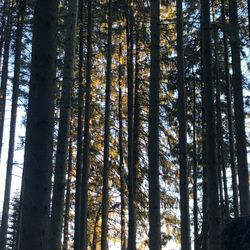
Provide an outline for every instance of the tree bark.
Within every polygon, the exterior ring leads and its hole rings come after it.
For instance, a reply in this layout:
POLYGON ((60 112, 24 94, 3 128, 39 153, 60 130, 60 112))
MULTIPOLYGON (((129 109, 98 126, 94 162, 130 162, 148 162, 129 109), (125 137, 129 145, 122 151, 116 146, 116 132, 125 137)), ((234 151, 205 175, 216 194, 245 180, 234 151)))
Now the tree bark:
POLYGON ((86 74, 86 83, 85 106, 85 112, 84 131, 83 154, 83 162, 82 175, 81 186, 82 184, 81 191, 81 209, 80 222, 81 220, 80 229, 80 250, 87 250, 87 234, 88 222, 87 218, 88 212, 88 194, 89 172, 89 162, 90 140, 89 128, 90 124, 90 115, 91 93, 91 80, 92 58, 92 0, 88 0, 88 6, 87 41, 87 51, 86 74))
POLYGON ((48 250, 49 214, 49 206, 51 186, 52 160, 53 132, 53 119, 55 84, 55 77, 57 29, 57 10, 58 2, 55 0, 38 0, 35 7, 34 20, 32 50, 31 75, 30 84, 29 101, 27 119, 26 139, 23 174, 23 193, 21 207, 20 249, 25 250, 29 249, 44 250, 48 250))
POLYGON ((150 76, 150 85, 149 108, 149 147, 148 151, 149 163, 149 250, 161 250, 161 234, 160 203, 160 196, 159 173, 159 99, 160 77, 160 4, 159 0, 151 0, 151 53, 150 76))
POLYGON ((218 166, 216 152, 216 144, 215 140, 216 136, 215 122, 214 105, 214 91, 212 79, 212 68, 211 37, 210 30, 211 32, 210 15, 210 0, 201 0, 202 22, 202 44, 203 66, 203 75, 205 87, 205 108, 206 130, 206 163, 208 178, 208 221, 209 229, 208 248, 211 250, 220 250, 220 240, 219 236, 220 232, 220 211, 219 206, 218 183, 218 166))
POLYGON ((106 80, 105 110, 104 139, 104 157, 103 174, 102 207, 102 214, 101 237, 101 250, 108 250, 108 244, 107 240, 108 236, 108 227, 109 193, 109 187, 108 183, 109 171, 110 166, 109 165, 109 158, 110 124, 110 104, 111 86, 112 54, 111 50, 112 42, 112 0, 109 0, 108 5, 108 30, 107 53, 107 57, 106 80))
POLYGON ((75 49, 76 27, 77 22, 78 0, 70 0, 66 20, 65 19, 66 26, 65 53, 64 59, 63 78, 61 94, 60 107, 60 111, 59 126, 57 142, 56 158, 52 204, 50 223, 49 249, 54 250, 61 250, 61 240, 63 224, 64 204, 64 197, 66 182, 66 175, 67 163, 69 135, 70 128, 71 106, 71 100, 73 80, 73 73, 74 61, 75 49))
POLYGON ((177 67, 178 73, 177 77, 178 93, 178 110, 179 132, 179 153, 180 175, 180 201, 181 223, 181 246, 182 250, 191 250, 190 227, 189 202, 188 177, 187 149, 187 136, 186 106, 186 100, 185 77, 184 63, 183 32, 183 15, 182 0, 176 0, 177 10, 177 67))
POLYGON ((241 71, 240 47, 239 30, 237 8, 237 0, 229 0, 229 9, 230 31, 230 42, 232 54, 233 83, 233 88, 235 119, 236 145, 236 151, 238 166, 239 183, 240 205, 240 212, 242 216, 249 215, 250 211, 249 189, 248 178, 248 173, 247 152, 246 145, 245 122, 245 117, 243 99, 242 72, 241 71))

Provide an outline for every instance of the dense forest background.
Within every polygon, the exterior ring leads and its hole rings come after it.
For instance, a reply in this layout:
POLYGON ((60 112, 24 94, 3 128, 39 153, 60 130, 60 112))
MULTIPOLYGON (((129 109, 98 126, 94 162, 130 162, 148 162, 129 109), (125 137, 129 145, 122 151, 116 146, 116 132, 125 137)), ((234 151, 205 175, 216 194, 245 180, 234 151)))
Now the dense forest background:
POLYGON ((1 180, 4 184, 0 236, 0 250, 66 250, 149 249, 216 250, 229 249, 245 250, 250 249, 250 217, 248 147, 250 68, 250 0, 161 0, 0 0, 0 144, 1 180))

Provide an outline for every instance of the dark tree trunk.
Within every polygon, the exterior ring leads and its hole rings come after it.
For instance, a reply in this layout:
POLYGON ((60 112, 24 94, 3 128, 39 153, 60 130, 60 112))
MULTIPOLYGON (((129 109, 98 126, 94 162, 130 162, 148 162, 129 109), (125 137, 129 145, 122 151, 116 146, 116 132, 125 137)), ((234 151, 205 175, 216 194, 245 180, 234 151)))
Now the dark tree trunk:
POLYGON ((148 150, 149 164, 149 250, 161 250, 161 230, 160 207, 160 196, 159 173, 159 104, 160 72, 160 4, 159 0, 151 0, 151 53, 150 76, 150 86, 149 109, 149 146, 148 150))
POLYGON ((235 146, 234 137, 233 126, 232 115, 233 117, 232 110, 232 104, 231 95, 232 97, 231 89, 231 85, 229 77, 229 64, 228 51, 227 34, 225 31, 226 20, 225 19, 225 5, 224 0, 222 0, 221 3, 221 10, 223 29, 223 34, 224 56, 225 72, 226 94, 227 109, 228 129, 229 137, 230 157, 230 161, 232 176, 233 201, 234 214, 237 218, 239 215, 238 192, 237 178, 237 174, 235 160, 235 149, 234 144, 235 146))
POLYGON ((55 0, 38 0, 35 7, 33 35, 31 72, 29 101, 27 119, 26 139, 23 174, 23 194, 21 206, 21 222, 20 249, 48 250, 49 214, 49 206, 51 186, 52 160, 53 132, 53 119, 55 84, 55 79, 57 27, 57 8, 58 2, 55 0))
POLYGON ((88 193, 89 171, 89 166, 90 136, 89 131, 90 119, 90 115, 91 93, 91 80, 92 58, 92 0, 88 0, 88 10, 87 33, 87 50, 86 73, 86 83, 85 106, 85 112, 84 131, 83 154, 83 161, 82 176, 81 185, 82 183, 81 192, 81 203, 80 226, 80 250, 87 250, 87 233, 88 223, 87 219, 88 209, 88 193))
POLYGON ((12 176, 13 162, 14 151, 15 143, 16 116, 17 116, 17 106, 19 91, 19 78, 20 70, 21 50, 23 30, 24 18, 25 15, 26 1, 24 0, 19 1, 18 10, 17 27, 16 31, 15 50, 14 74, 13 83, 12 101, 11 112, 10 131, 9 144, 8 153, 7 166, 4 199, 1 224, 0 237, 0 250, 4 250, 6 245, 8 224, 9 210, 10 196, 12 176))
POLYGON ((3 58, 2 73, 1 77, 0 98, 0 161, 1 159, 2 152, 3 138, 4 127, 5 115, 6 100, 7 88, 8 77, 9 65, 9 57, 11 38, 11 33, 13 21, 13 13, 12 11, 14 7, 13 4, 7 4, 8 8, 7 13, 7 21, 4 34, 4 51, 3 58))
POLYGON ((125 200, 125 182, 124 167, 123 158, 124 160, 123 143, 123 115, 122 108, 123 110, 122 99, 122 66, 120 62, 121 62, 122 50, 122 45, 120 42, 119 49, 119 69, 118 75, 119 73, 119 80, 118 78, 119 84, 119 99, 118 101, 119 113, 119 156, 120 186, 121 207, 121 250, 126 250, 126 227, 125 229, 126 223, 126 218, 125 211, 126 207, 125 200))
POLYGON ((177 67, 178 73, 177 77, 178 93, 178 110, 179 132, 179 153, 180 175, 180 201, 181 223, 181 246, 182 250, 191 250, 190 227, 189 202, 188 177, 187 151, 187 140, 186 133, 187 135, 186 106, 186 97, 185 80, 184 59, 183 36, 183 17, 182 0, 176 0, 177 8, 177 67))
POLYGON ((2 8, 0 30, 0 67, 1 69, 2 55, 3 50, 4 38, 6 36, 4 36, 6 21, 6 14, 8 13, 6 13, 9 8, 9 0, 5 0, 2 8))
POLYGON ((129 201, 128 208, 129 213, 128 226, 128 246, 127 246, 129 250, 136 250, 136 223, 135 206, 134 202, 135 202, 134 196, 135 192, 134 187, 134 170, 133 153, 134 125, 133 127, 134 119, 134 83, 133 74, 134 76, 133 69, 133 55, 134 33, 133 35, 134 27, 134 21, 132 5, 130 0, 128 0, 127 3, 128 4, 127 9, 127 56, 128 54, 127 63, 128 87, 128 119, 128 203, 129 201))
POLYGON ((67 159, 68 153, 68 146, 70 126, 71 106, 71 100, 73 80, 73 68, 74 62, 75 48, 76 26, 77 22, 78 0, 69 0, 68 14, 66 20, 65 19, 66 26, 65 53, 64 59, 63 78, 61 94, 59 126, 57 142, 57 146, 54 181, 50 224, 49 247, 50 250, 61 250, 61 240, 63 224, 64 204, 64 197, 66 182, 67 159))
POLYGON ((218 183, 218 166, 216 152, 216 140, 215 142, 216 134, 215 124, 214 103, 214 90, 212 80, 212 66, 211 41, 211 37, 210 30, 211 32, 210 15, 210 1, 206 0, 201 0, 202 22, 202 39, 203 71, 203 75, 205 87, 205 107, 206 129, 206 160, 208 187, 208 214, 209 236, 208 241, 210 250, 220 250, 220 240, 219 236, 220 230, 220 211, 219 206, 218 183))
POLYGON ((112 42, 112 0, 109 0, 108 5, 108 30, 107 53, 107 57, 106 80, 105 107, 104 142, 104 156, 103 175, 103 179, 102 202, 102 214, 101 237, 101 250, 108 250, 108 244, 107 240, 108 234, 108 221, 109 199, 109 187, 108 183, 109 173, 109 158, 110 124, 110 106, 111 84, 111 80, 112 74, 111 76, 112 54, 111 50, 112 42))
POLYGON ((240 212, 242 216, 249 215, 250 211, 249 188, 247 154, 246 144, 245 123, 245 117, 243 99, 242 72, 241 71, 240 47, 239 30, 237 8, 237 0, 229 0, 229 9, 230 31, 230 42, 232 54, 233 83, 234 109, 236 140, 236 151, 238 166, 239 182, 240 204, 240 212))
POLYGON ((79 49, 78 73, 78 107, 77 130, 77 145, 76 168, 76 178, 75 209, 74 226, 75 224, 74 231, 74 250, 80 250, 80 221, 81 199, 81 186, 82 170, 83 140, 83 84, 83 29, 83 0, 79 0, 79 18, 78 22, 79 28, 79 49))
POLYGON ((63 235, 64 235, 63 241, 63 245, 62 250, 68 250, 69 238, 69 226, 70 214, 71 196, 72 175, 73 169, 73 161, 72 156, 73 158, 72 151, 72 141, 70 138, 69 144, 68 163, 68 175, 67 180, 66 197, 65 202, 64 221, 63 235))

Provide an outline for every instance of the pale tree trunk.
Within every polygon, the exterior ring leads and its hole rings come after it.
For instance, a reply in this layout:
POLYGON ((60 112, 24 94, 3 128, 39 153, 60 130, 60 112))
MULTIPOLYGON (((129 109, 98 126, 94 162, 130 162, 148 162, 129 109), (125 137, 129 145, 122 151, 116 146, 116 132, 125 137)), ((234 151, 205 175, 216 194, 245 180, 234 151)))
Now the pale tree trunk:
POLYGON ((237 4, 237 0, 229 0, 229 9, 230 31, 230 42, 232 54, 233 84, 234 108, 235 125, 236 143, 236 151, 238 166, 239 183, 240 205, 240 212, 242 216, 249 215, 250 211, 249 196, 248 170, 247 153, 246 145, 245 122, 245 117, 243 99, 243 93, 241 65, 240 50, 239 27, 238 23, 237 4))
POLYGON ((150 86, 149 109, 149 146, 148 150, 149 164, 149 250, 161 250, 161 229, 160 206, 160 195, 159 172, 159 100, 160 78, 160 4, 159 0, 151 0, 151 53, 150 76, 150 86))
POLYGON ((49 220, 49 209, 51 185, 53 137, 53 124, 55 81, 56 56, 57 26, 57 10, 58 2, 55 0, 38 0, 35 7, 34 20, 32 50, 31 75, 30 84, 29 101, 27 118, 26 139, 23 175, 23 191, 21 207, 20 249, 25 249, 48 250, 49 220))
POLYGON ((178 93, 178 110, 179 132, 179 153, 180 175, 180 201, 181 223, 181 246, 182 250, 191 250, 190 227, 189 202, 188 177, 187 149, 187 135, 186 106, 186 97, 185 80, 184 59, 183 36, 183 15, 182 0, 176 0, 177 8, 177 67, 178 73, 177 77, 178 93))
POLYGON ((101 250, 108 250, 108 244, 107 240, 108 236, 108 221, 109 199, 109 186, 108 182, 110 165, 109 167, 109 158, 110 124, 110 105, 111 83, 111 74, 112 56, 111 52, 112 40, 112 0, 109 0, 108 5, 108 30, 107 53, 107 59, 106 78, 105 105, 104 140, 104 157, 103 174, 103 178, 102 201, 102 214, 101 237, 101 250))
POLYGON ((5 184, 5 188, 3 208, 2 215, 0 235, 0 250, 4 250, 6 245, 8 224, 9 210, 10 197, 12 177, 13 163, 14 152, 15 142, 15 135, 16 123, 17 109, 19 90, 19 78, 20 72, 21 50, 23 30, 24 19, 26 6, 26 0, 20 0, 18 7, 18 14, 17 25, 15 45, 15 52, 14 73, 13 84, 12 99, 11 114, 10 129, 9 146, 8 151, 7 168, 5 184))
POLYGON ((208 223, 209 227, 208 250, 220 250, 220 210, 219 205, 218 182, 218 166, 216 152, 216 140, 215 142, 216 134, 215 122, 214 103, 214 92, 212 80, 212 66, 211 41, 211 37, 210 30, 211 32, 210 13, 210 1, 206 0, 201 0, 202 22, 202 44, 203 66, 203 75, 205 87, 205 107, 206 129, 206 160, 208 187, 208 223))

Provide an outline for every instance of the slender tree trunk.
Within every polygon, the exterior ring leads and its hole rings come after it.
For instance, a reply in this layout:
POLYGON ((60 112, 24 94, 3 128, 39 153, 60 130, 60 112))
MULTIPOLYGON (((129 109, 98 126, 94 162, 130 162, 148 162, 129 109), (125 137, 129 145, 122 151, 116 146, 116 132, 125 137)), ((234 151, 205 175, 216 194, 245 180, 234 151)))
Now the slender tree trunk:
POLYGON ((15 51, 14 75, 13 82, 12 102, 11 111, 10 131, 9 144, 8 153, 6 178, 5 187, 4 201, 2 215, 0 235, 0 250, 4 250, 6 245, 8 224, 9 210, 10 197, 11 187, 12 176, 13 162, 15 139, 16 120, 17 112, 17 106, 19 91, 19 77, 20 71, 21 49, 22 41, 23 27, 25 12, 26 4, 26 0, 20 0, 18 8, 17 28, 16 32, 15 51))
POLYGON ((225 31, 226 20, 225 19, 225 5, 224 0, 222 0, 221 3, 221 11, 223 27, 223 34, 224 56, 225 72, 226 94, 227 109, 228 129, 229 137, 230 157, 230 161, 232 176, 233 201, 234 214, 236 218, 239 216, 238 192, 237 178, 237 174, 235 160, 235 147, 233 127, 232 116, 232 102, 231 97, 232 95, 231 90, 231 86, 229 78, 229 64, 228 51, 227 34, 225 31))
POLYGON ((218 166, 216 152, 216 144, 215 140, 216 136, 215 122, 214 105, 214 92, 212 80, 212 68, 211 61, 212 63, 211 44, 211 37, 210 32, 211 28, 210 19, 210 1, 206 0, 201 0, 202 21, 202 25, 203 31, 202 30, 203 68, 203 73, 205 88, 205 107, 206 129, 206 163, 208 178, 208 213, 209 235, 209 250, 220 250, 220 240, 219 236, 220 232, 220 211, 219 206, 218 183, 218 166))
POLYGON ((197 154, 196 135, 196 90, 196 81, 194 78, 193 87, 193 201, 194 199, 193 208, 193 213, 194 233, 194 249, 196 250, 200 249, 198 247, 198 205, 197 184, 197 154))
POLYGON ((132 5, 132 1, 128 0, 127 13, 127 52, 128 56, 127 63, 128 87, 128 100, 127 98, 128 104, 128 203, 129 201, 128 208, 129 212, 128 231, 128 246, 127 246, 129 250, 136 250, 136 223, 135 206, 134 202, 135 202, 134 196, 135 192, 134 189, 134 171, 133 152, 134 122, 134 83, 133 74, 134 76, 133 69, 133 51, 134 37, 133 33, 134 29, 134 22, 132 5))
POLYGON ((0 98, 0 160, 1 160, 3 140, 4 123, 5 119, 6 95, 7 93, 8 73, 9 65, 9 57, 11 38, 11 33, 13 21, 13 14, 12 12, 13 8, 13 4, 8 4, 9 9, 7 11, 7 21, 4 34, 4 51, 3 58, 2 73, 1 77, 0 98))
POLYGON ((160 196, 159 173, 159 104, 160 72, 160 4, 159 0, 151 0, 151 53, 150 76, 150 86, 149 109, 149 147, 148 151, 149 161, 149 250, 161 250, 161 234, 160 203, 160 196))
POLYGON ((70 213, 71 195, 72 174, 73 167, 72 150, 72 140, 70 139, 69 145, 68 164, 68 176, 67 180, 66 197, 65 203, 64 220, 63 236, 64 235, 63 241, 63 245, 62 250, 68 250, 69 240, 69 227, 70 213))
POLYGON ((9 0, 5 0, 3 4, 1 16, 0 37, 0 68, 2 68, 1 61, 2 63, 2 56, 4 40, 5 36, 4 37, 5 30, 6 26, 5 28, 6 22, 6 13, 9 7, 9 0))
POLYGON ((122 50, 122 43, 120 43, 119 48, 119 73, 118 71, 119 77, 119 105, 118 103, 119 109, 119 157, 119 161, 120 181, 120 187, 121 207, 121 250, 126 250, 126 230, 125 225, 126 227, 125 202, 125 178, 124 174, 123 155, 124 154, 123 149, 123 115, 122 111, 123 107, 122 102, 122 85, 121 87, 122 81, 122 66, 120 62, 121 62, 122 50))
POLYGON ((187 151, 187 140, 186 136, 187 132, 186 109, 186 101, 185 78, 184 64, 183 31, 183 17, 182 0, 176 0, 177 8, 177 66, 178 74, 177 78, 178 92, 178 110, 179 132, 179 153, 180 175, 180 201, 181 223, 181 246, 182 250, 191 250, 190 227, 189 202, 188 177, 187 151))
POLYGON ((84 133, 83 156, 83 161, 82 178, 81 182, 82 186, 81 193, 81 208, 80 223, 81 221, 80 228, 80 250, 87 250, 87 233, 88 223, 87 219, 88 211, 88 193, 89 171, 89 162, 90 140, 89 128, 90 122, 90 115, 91 93, 91 80, 92 58, 92 0, 88 0, 88 12, 87 35, 87 51, 86 74, 86 83, 85 106, 85 110, 84 133))
POLYGON ((78 77, 78 107, 77 130, 77 145, 76 168, 76 183, 75 204, 74 233, 74 250, 80 250, 80 221, 81 199, 81 186, 82 170, 83 140, 83 84, 83 0, 79 0, 79 21, 78 19, 79 25, 79 46, 78 77))
POLYGON ((236 151, 238 166, 239 182, 240 204, 240 212, 242 216, 249 215, 250 211, 249 189, 248 176, 248 170, 247 155, 246 144, 245 123, 245 119, 243 99, 242 72, 241 71, 240 47, 239 30, 237 9, 237 0, 229 0, 229 9, 230 31, 230 42, 232 54, 233 83, 234 106, 235 116, 236 147, 236 151))
POLYGON ((63 78, 61 95, 60 110, 59 126, 57 142, 56 161, 55 166, 54 185, 53 189, 52 206, 50 226, 49 245, 50 250, 61 250, 61 240, 63 224, 64 204, 64 197, 66 182, 66 175, 67 163, 69 134, 70 128, 71 104, 71 100, 73 81, 73 70, 75 50, 76 26, 77 22, 78 0, 69 0, 68 14, 65 21, 66 25, 65 53, 64 59, 63 78))
POLYGON ((224 147, 223 132, 222 128, 223 124, 222 123, 221 104, 220 95, 221 97, 220 88, 220 78, 219 73, 218 52, 218 44, 217 46, 218 40, 217 30, 215 27, 214 32, 214 47, 215 45, 214 51, 215 61, 215 65, 216 87, 216 111, 217 117, 216 115, 217 121, 217 131, 218 145, 217 143, 218 149, 218 153, 220 156, 220 163, 218 164, 221 164, 224 192, 225 202, 224 207, 224 211, 222 211, 222 214, 224 218, 224 212, 227 219, 228 217, 229 219, 229 207, 228 190, 227 185, 226 168, 225 164, 224 147))
POLYGON ((108 183, 109 171, 109 154, 110 120, 110 106, 111 84, 111 77, 112 54, 111 50, 112 42, 112 0, 109 0, 108 5, 108 30, 107 53, 107 57, 106 80, 106 92, 105 107, 104 142, 104 156, 103 175, 102 206, 102 210, 101 243, 101 250, 108 250, 108 244, 107 240, 108 236, 108 226, 109 192, 109 187, 108 183))
POLYGON ((48 250, 49 221, 49 206, 51 186, 52 160, 53 134, 53 115, 54 107, 55 79, 57 28, 57 10, 58 2, 55 0, 38 0, 35 7, 34 20, 32 51, 31 74, 29 100, 27 119, 26 139, 23 174, 23 194, 21 208, 20 249, 25 249, 48 250))

